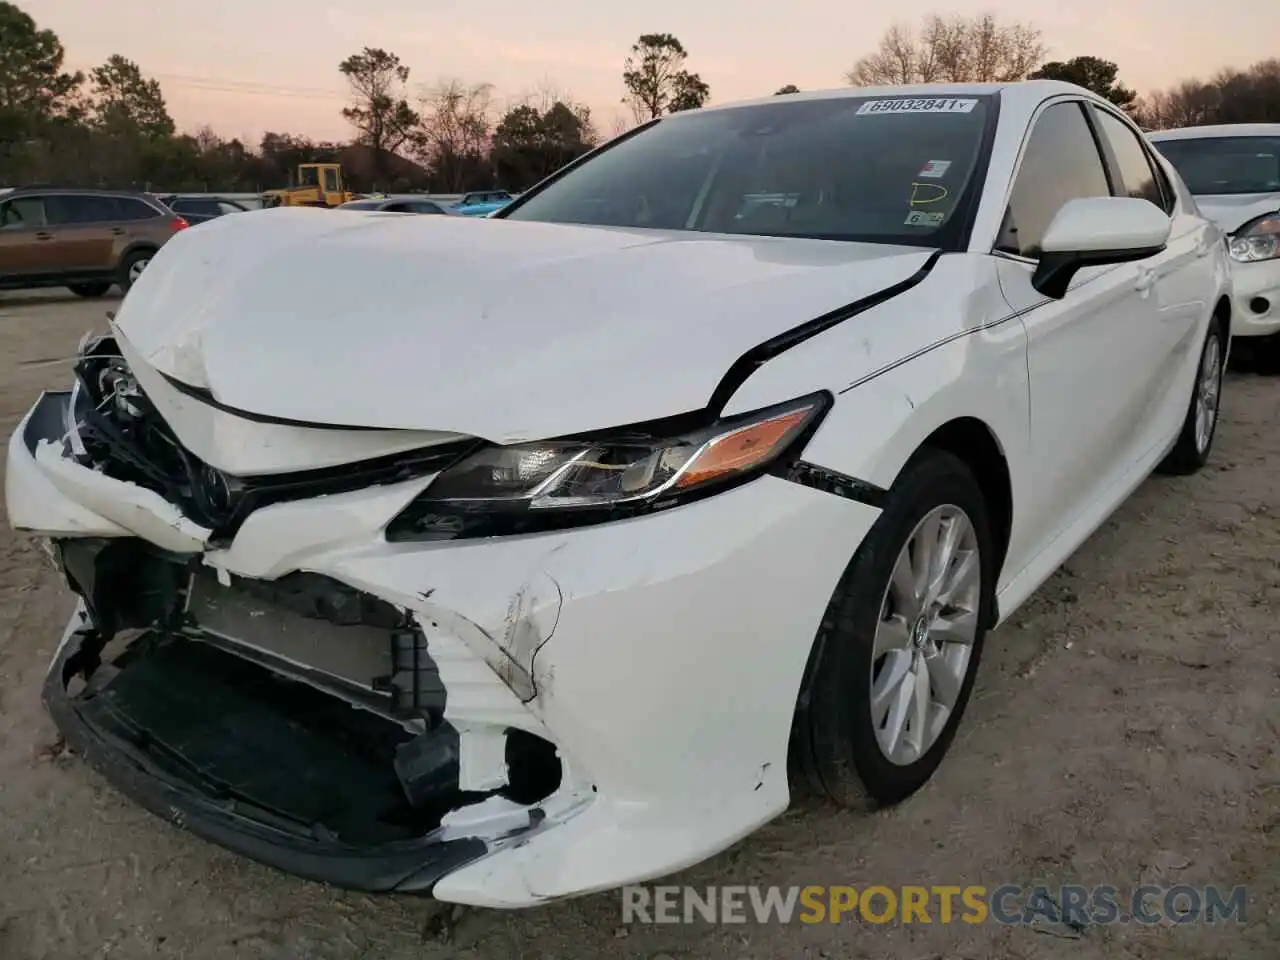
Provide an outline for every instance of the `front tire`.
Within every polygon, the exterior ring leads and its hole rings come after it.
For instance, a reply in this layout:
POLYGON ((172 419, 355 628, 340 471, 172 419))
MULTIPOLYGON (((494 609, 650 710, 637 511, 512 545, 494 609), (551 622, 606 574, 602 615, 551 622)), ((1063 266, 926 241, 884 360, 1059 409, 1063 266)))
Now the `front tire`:
POLYGON ((931 777, 951 744, 970 696, 989 619, 995 572, 995 553, 987 505, 977 481, 962 460, 944 451, 925 450, 910 461, 892 490, 885 509, 852 559, 831 599, 816 638, 793 734, 793 751, 810 784, 842 806, 861 808, 898 803, 921 788, 931 777))
POLYGON ((1202 348, 1188 411, 1174 448, 1157 467, 1158 472, 1169 475, 1189 475, 1198 471, 1208 460, 1217 427, 1223 374, 1224 340, 1220 324, 1216 320, 1211 323, 1202 348))

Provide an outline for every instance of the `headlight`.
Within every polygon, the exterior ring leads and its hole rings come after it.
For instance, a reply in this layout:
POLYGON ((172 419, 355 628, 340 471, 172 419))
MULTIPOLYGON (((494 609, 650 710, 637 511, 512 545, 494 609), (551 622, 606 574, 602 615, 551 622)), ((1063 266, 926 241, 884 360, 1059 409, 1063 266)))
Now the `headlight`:
POLYGON ((812 432, 831 403, 830 394, 818 393, 795 401, 666 436, 632 430, 605 435, 507 446, 488 445, 441 472, 424 492, 387 526, 386 536, 389 541, 441 540, 523 533, 607 521, 673 506, 729 487, 759 475, 796 448, 812 432))
POLYGON ((1259 217, 1244 226, 1229 238, 1229 249, 1231 258, 1239 262, 1257 262, 1280 258, 1280 211, 1259 217))

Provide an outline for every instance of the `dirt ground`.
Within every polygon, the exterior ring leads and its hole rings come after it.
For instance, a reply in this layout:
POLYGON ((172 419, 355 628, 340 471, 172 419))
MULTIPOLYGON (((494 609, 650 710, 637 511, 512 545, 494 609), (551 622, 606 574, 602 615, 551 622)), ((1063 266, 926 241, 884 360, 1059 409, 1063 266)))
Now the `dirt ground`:
MULTIPOLYGON (((31 540, 0 529, 0 959, 23 958, 466 958, 538 960, 596 957, 737 960, 748 958, 896 958, 900 960, 1276 959, 1280 954, 1280 374, 1233 372, 1226 382, 1223 419, 1211 467, 1192 479, 1150 479, 1014 620, 989 638, 974 700, 950 755, 929 787, 895 810, 854 817, 808 801, 730 851, 679 876, 686 884, 928 884, 1080 883, 1248 886, 1246 924, 1094 927, 1071 939, 1067 930, 983 925, 621 926, 620 898, 608 893, 532 911, 439 913, 420 900, 354 895, 293 879, 217 849, 136 808, 73 757, 48 757, 55 733, 38 700, 39 683, 70 608, 69 594, 31 540)), ((0 425, 5 438, 41 389, 69 383, 69 358, 85 329, 101 326, 111 301, 0 294, 0 425)))

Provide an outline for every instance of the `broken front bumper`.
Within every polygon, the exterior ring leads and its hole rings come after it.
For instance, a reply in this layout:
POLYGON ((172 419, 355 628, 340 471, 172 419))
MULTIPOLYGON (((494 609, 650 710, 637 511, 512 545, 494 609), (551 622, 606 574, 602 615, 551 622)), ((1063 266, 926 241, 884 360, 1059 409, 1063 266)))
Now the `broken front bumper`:
POLYGON ((76 674, 87 623, 83 606, 73 616, 45 681, 42 698, 68 745, 125 794, 151 812, 203 838, 251 858, 305 878, 367 891, 429 892, 439 878, 487 854, 489 847, 483 840, 466 837, 447 839, 435 835, 416 842, 368 848, 303 834, 280 821, 273 825, 267 811, 242 812, 242 806, 231 800, 219 800, 192 789, 190 782, 165 770, 125 737, 113 734, 99 718, 87 715, 82 704, 68 694, 68 684, 76 674))
POLYGON ((63 541, 78 538, 138 538, 180 556, 219 579, 275 584, 301 570, 405 610, 423 639, 444 692, 443 719, 458 732, 462 791, 490 792, 510 777, 502 747, 518 730, 554 745, 563 772, 554 793, 529 805, 484 801, 452 811, 447 818, 448 847, 426 840, 355 865, 330 841, 302 841, 184 792, 86 724, 67 699, 61 677, 74 651, 74 629, 51 674, 48 700, 60 726, 113 781, 154 811, 228 847, 302 875, 373 889, 429 888, 439 899, 487 906, 523 906, 649 879, 692 865, 728 847, 787 807, 787 740, 802 672, 824 608, 844 567, 879 513, 869 506, 770 476, 684 507, 630 520, 530 536, 438 543, 387 543, 381 531, 432 478, 264 506, 249 515, 230 543, 210 547, 207 534, 153 494, 83 467, 60 452, 65 396, 46 395, 11 439, 6 487, 12 524, 63 541))

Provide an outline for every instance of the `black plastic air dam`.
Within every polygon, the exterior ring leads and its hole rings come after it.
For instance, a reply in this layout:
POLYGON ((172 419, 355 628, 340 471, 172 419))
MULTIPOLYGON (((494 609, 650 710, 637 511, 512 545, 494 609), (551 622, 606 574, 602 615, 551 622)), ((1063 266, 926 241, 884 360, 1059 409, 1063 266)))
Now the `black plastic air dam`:
MULTIPOLYGON (((81 644, 89 635, 85 630, 71 635, 54 662, 43 688, 43 701, 69 746, 126 795, 151 812, 211 842, 303 878, 368 892, 428 893, 440 878, 488 853, 486 842, 473 838, 442 840, 434 831, 413 837, 427 812, 396 803, 394 773, 357 731, 344 733, 355 741, 333 742, 331 725, 321 718, 290 734, 289 723, 272 723, 273 759, 288 754, 288 769, 277 775, 262 762, 264 727, 254 725, 253 711, 310 713, 315 703, 284 703, 239 687, 252 666, 204 645, 176 640, 151 646, 140 640, 115 662, 118 672, 105 664, 82 691, 70 695, 68 685, 77 674, 81 644), (320 820, 307 825, 306 817, 319 815, 358 833, 360 842, 342 838, 320 820), (317 766, 318 736, 342 757, 317 766), (207 718, 215 700, 223 718, 211 736, 207 718), (302 785, 287 783, 309 768, 311 774, 302 785), (256 766, 246 762, 251 753, 259 755, 256 766), (373 810, 373 821, 358 826, 373 810)), ((298 696, 325 696, 296 684, 298 696)), ((278 682, 264 675, 252 682, 278 682)), ((378 729, 372 736, 383 738, 389 731, 378 729)))

